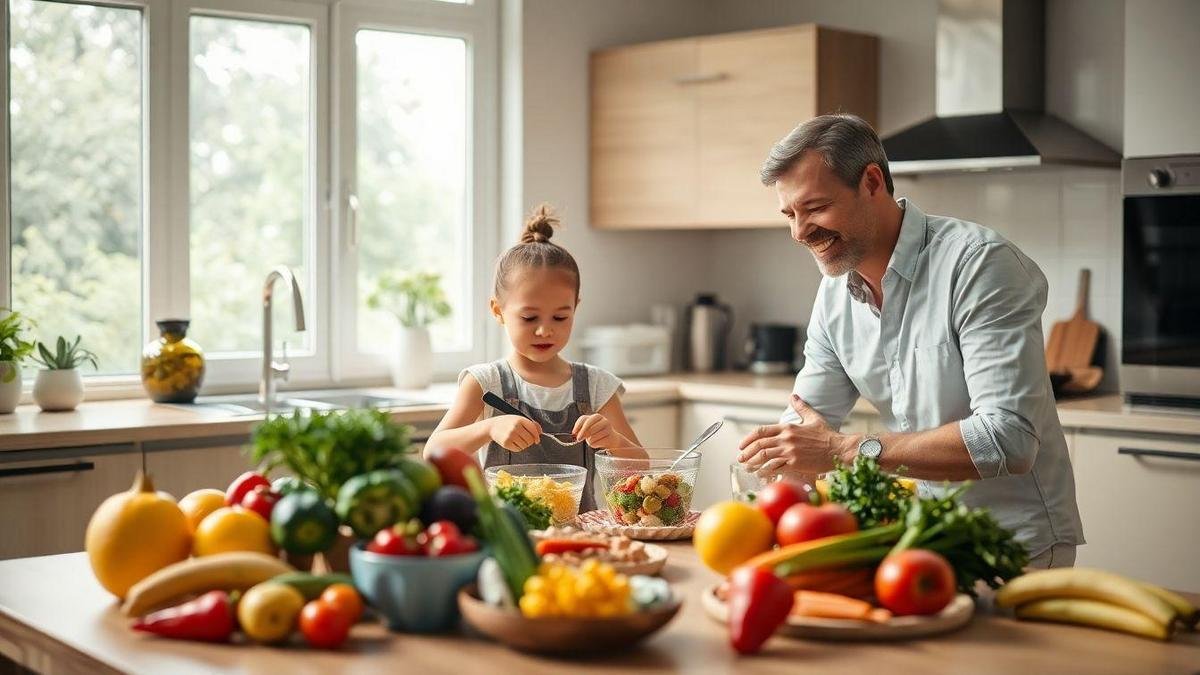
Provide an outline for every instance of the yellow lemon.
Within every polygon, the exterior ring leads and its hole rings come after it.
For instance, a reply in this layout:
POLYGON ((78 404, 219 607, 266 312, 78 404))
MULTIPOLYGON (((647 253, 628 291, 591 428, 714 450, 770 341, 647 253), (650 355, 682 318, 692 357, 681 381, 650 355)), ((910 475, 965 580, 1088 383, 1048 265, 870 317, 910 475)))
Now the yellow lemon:
POLYGON ((225 506, 225 493, 216 489, 207 488, 197 490, 188 494, 179 502, 179 506, 187 519, 190 531, 194 533, 202 521, 211 513, 225 506))
POLYGON ((774 541, 774 528, 769 518, 760 510, 744 502, 726 501, 711 506, 702 513, 694 528, 693 545, 702 561, 710 568, 722 574, 727 574, 734 568, 749 559, 772 548, 774 541))
POLYGON ((202 520, 196 530, 194 538, 193 553, 198 557, 217 553, 241 551, 258 552, 275 555, 275 548, 270 536, 270 527, 266 520, 256 513, 239 506, 218 508, 202 520))
POLYGON ((246 591, 237 606, 237 617, 243 631, 250 639, 263 643, 275 643, 286 639, 292 632, 305 602, 303 595, 291 585, 268 581, 256 585, 246 591))

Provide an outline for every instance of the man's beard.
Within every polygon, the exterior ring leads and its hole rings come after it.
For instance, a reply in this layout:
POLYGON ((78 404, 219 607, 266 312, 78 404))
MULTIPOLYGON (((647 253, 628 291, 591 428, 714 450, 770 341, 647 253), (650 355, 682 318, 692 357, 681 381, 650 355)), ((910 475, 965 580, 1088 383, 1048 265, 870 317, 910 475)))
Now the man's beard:
POLYGON ((809 247, 821 273, 829 277, 841 277, 857 267, 866 257, 868 248, 865 241, 859 237, 852 239, 822 228, 808 236, 804 244, 809 247), (836 250, 836 254, 831 258, 822 259, 814 249, 813 245, 818 244, 817 249, 830 236, 836 237, 830 248, 836 250))

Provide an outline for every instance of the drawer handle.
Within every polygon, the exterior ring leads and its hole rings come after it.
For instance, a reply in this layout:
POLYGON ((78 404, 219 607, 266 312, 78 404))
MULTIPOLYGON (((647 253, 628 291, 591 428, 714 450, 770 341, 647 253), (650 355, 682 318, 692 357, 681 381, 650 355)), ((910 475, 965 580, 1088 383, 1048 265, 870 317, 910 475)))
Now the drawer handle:
POLYGON ((717 72, 716 73, 687 75, 674 78, 674 82, 678 85, 689 85, 702 84, 721 81, 728 78, 728 73, 717 72))
POLYGON ((0 469, 0 478, 45 474, 64 473, 74 473, 94 470, 95 466, 93 462, 74 462, 76 463, 13 468, 5 469, 0 469))
POLYGON ((1173 451, 1146 449, 1119 447, 1118 454, 1134 456, 1135 457, 1151 457, 1177 459, 1192 461, 1200 461, 1200 454, 1177 451, 1173 451))

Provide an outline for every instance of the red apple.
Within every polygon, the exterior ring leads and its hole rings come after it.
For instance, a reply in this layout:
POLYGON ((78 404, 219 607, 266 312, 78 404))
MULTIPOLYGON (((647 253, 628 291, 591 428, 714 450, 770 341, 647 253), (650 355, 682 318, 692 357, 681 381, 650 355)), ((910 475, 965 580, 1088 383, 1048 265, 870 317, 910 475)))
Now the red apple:
POLYGON ((434 448, 427 454, 426 459, 436 467, 441 478, 443 485, 455 485, 470 490, 463 474, 467 468, 472 467, 482 475, 482 470, 473 455, 454 448, 434 448))
POLYGON ((780 518, 776 530, 776 540, 782 546, 840 534, 852 533, 858 530, 858 525, 854 516, 842 505, 833 503, 817 506, 805 503, 798 503, 789 507, 780 518))

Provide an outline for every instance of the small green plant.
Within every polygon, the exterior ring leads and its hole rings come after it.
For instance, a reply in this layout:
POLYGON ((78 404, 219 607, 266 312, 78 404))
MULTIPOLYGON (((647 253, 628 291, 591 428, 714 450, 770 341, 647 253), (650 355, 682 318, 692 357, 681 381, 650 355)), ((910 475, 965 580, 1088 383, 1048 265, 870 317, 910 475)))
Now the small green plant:
POLYGON ((368 295, 367 302, 369 308, 391 312, 404 327, 413 328, 426 327, 438 320, 450 315, 451 309, 441 286, 441 274, 419 272, 395 276, 391 274, 384 274, 380 279, 375 290, 368 295))
POLYGON ((77 368, 84 363, 90 363, 95 370, 97 366, 95 354, 80 346, 81 337, 77 336, 73 342, 69 343, 61 335, 57 339, 55 352, 51 352, 45 343, 38 341, 37 346, 38 354, 33 359, 49 370, 68 370, 77 368))
POLYGON ((17 376, 19 363, 31 354, 34 350, 35 346, 33 342, 22 339, 22 335, 33 327, 33 322, 18 312, 11 312, 5 308, 0 308, 0 312, 6 313, 0 320, 0 362, 13 362, 13 367, 6 369, 0 377, 0 381, 7 383, 17 376))

